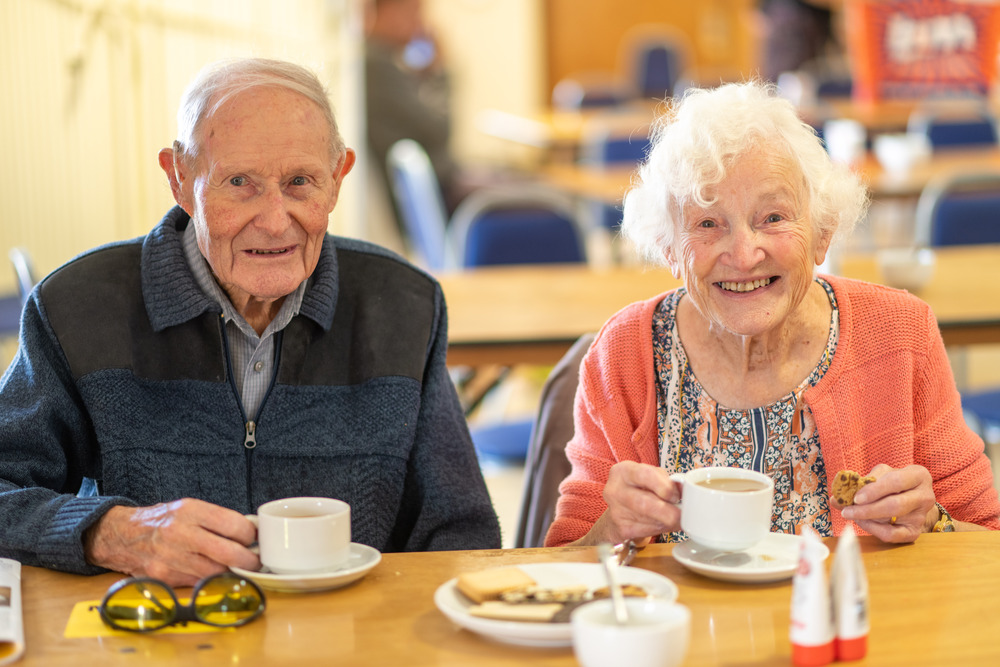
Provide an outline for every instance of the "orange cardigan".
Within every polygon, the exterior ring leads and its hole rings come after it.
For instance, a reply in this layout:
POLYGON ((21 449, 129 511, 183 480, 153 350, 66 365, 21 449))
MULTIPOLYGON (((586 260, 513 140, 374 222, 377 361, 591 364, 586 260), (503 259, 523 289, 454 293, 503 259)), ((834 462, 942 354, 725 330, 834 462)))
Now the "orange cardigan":
MULTIPOLYGON (((879 462, 897 468, 912 464, 922 465, 931 472, 936 498, 957 519, 1000 530, 1000 503, 982 440, 964 423, 960 401, 937 324, 929 306, 907 292, 834 276, 823 276, 834 288, 840 315, 839 343, 831 365, 821 381, 803 394, 816 420, 829 488, 836 472, 845 468, 866 473, 879 462)), ((612 464, 626 459, 659 466, 652 340, 652 314, 665 294, 632 304, 613 316, 604 326, 582 362, 574 410, 575 433, 566 450, 573 471, 561 484, 556 516, 546 538, 546 546, 562 545, 582 537, 606 509, 602 494, 612 464)), ((838 536, 845 523, 838 511, 831 510, 833 529, 838 536)))

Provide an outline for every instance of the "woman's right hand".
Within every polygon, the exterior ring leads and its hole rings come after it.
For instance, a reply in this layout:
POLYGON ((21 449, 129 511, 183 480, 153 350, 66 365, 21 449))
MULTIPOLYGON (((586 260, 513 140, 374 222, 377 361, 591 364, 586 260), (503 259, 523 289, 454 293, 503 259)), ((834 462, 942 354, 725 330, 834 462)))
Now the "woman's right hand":
POLYGON ((588 533, 573 544, 580 545, 593 545, 603 542, 620 543, 630 539, 641 545, 649 542, 653 537, 662 533, 680 530, 680 509, 676 504, 680 499, 680 486, 672 481, 668 472, 660 467, 629 461, 616 463, 611 469, 603 493, 607 508, 588 533))

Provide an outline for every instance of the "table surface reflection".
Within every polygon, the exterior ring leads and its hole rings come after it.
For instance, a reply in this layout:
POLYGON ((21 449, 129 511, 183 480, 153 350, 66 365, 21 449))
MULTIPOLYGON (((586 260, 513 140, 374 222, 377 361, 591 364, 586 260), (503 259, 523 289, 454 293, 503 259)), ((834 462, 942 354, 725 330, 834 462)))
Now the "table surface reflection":
MULTIPOLYGON (((570 648, 528 648, 497 643, 457 627, 434 607, 434 590, 463 571, 539 562, 596 562, 594 548, 562 548, 385 554, 382 562, 358 583, 335 591, 301 594, 270 593, 265 616, 238 630, 211 633, 134 635, 81 639, 64 638, 67 619, 76 601, 98 599, 118 575, 84 577, 25 567, 22 581, 27 650, 22 664, 51 666, 87 664, 283 665, 296 664, 381 665, 577 665, 570 648)), ((871 631, 866 665, 1000 665, 1000 638, 997 634, 1000 605, 1000 532, 925 534, 912 545, 889 546, 867 537, 860 539, 870 584, 871 631)), ((671 556, 672 545, 654 545, 641 552, 634 565, 660 573, 679 585, 679 601, 692 610, 692 643, 686 665, 789 665, 788 629, 791 582, 747 585, 714 581, 688 571, 671 556)), ((835 539, 826 540, 833 550, 835 539)))

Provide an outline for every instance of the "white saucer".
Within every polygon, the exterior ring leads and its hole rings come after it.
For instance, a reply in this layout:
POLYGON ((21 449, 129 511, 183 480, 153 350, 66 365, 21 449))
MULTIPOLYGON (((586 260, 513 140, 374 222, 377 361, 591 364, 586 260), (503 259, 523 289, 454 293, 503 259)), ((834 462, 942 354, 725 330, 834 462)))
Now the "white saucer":
POLYGON ((277 574, 266 569, 256 572, 233 567, 229 568, 235 573, 252 580, 265 589, 280 592, 307 592, 328 590, 343 587, 360 579, 380 562, 381 556, 379 551, 367 545, 351 543, 349 559, 345 565, 333 571, 304 574, 277 574))
MULTIPOLYGON (((676 560, 691 570, 710 578, 726 581, 744 583, 762 583, 780 581, 792 577, 797 567, 802 537, 797 535, 781 533, 771 533, 752 548, 741 552, 726 552, 707 548, 689 540, 674 546, 673 555, 676 560)), ((828 548, 823 544, 823 554, 824 560, 829 554, 828 548)))
MULTIPOLYGON (((464 628, 496 641, 510 644, 539 647, 567 647, 572 645, 572 632, 570 623, 556 623, 509 621, 472 616, 467 611, 472 604, 456 587, 457 579, 451 579, 440 586, 435 593, 434 600, 439 610, 453 622, 464 628)), ((593 590, 606 586, 606 576, 601 565, 594 563, 535 563, 516 566, 536 581, 539 586, 550 588, 560 588, 581 585, 593 590)), ((678 588, 670 579, 655 572, 633 567, 622 567, 617 571, 620 584, 632 584, 640 586, 652 597, 673 601, 677 600, 678 588)))

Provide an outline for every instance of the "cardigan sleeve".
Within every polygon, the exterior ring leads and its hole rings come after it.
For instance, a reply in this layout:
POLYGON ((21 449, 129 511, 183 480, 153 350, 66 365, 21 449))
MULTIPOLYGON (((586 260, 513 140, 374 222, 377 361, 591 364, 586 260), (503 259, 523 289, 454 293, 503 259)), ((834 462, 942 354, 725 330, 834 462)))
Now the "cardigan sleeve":
POLYGON ((651 312, 662 297, 635 304, 614 317, 601 330, 581 364, 579 385, 574 403, 574 434, 565 451, 572 466, 571 474, 561 483, 555 518, 546 536, 546 546, 564 545, 585 535, 606 509, 603 492, 611 467, 620 461, 629 460, 658 466, 651 330, 651 312))
POLYGON ((917 376, 914 380, 915 462, 927 468, 931 474, 936 498, 956 519, 977 524, 994 529, 1000 529, 1000 502, 993 480, 990 460, 985 456, 983 442, 964 422, 961 403, 937 323, 928 308, 925 362, 917 366, 917 376))

